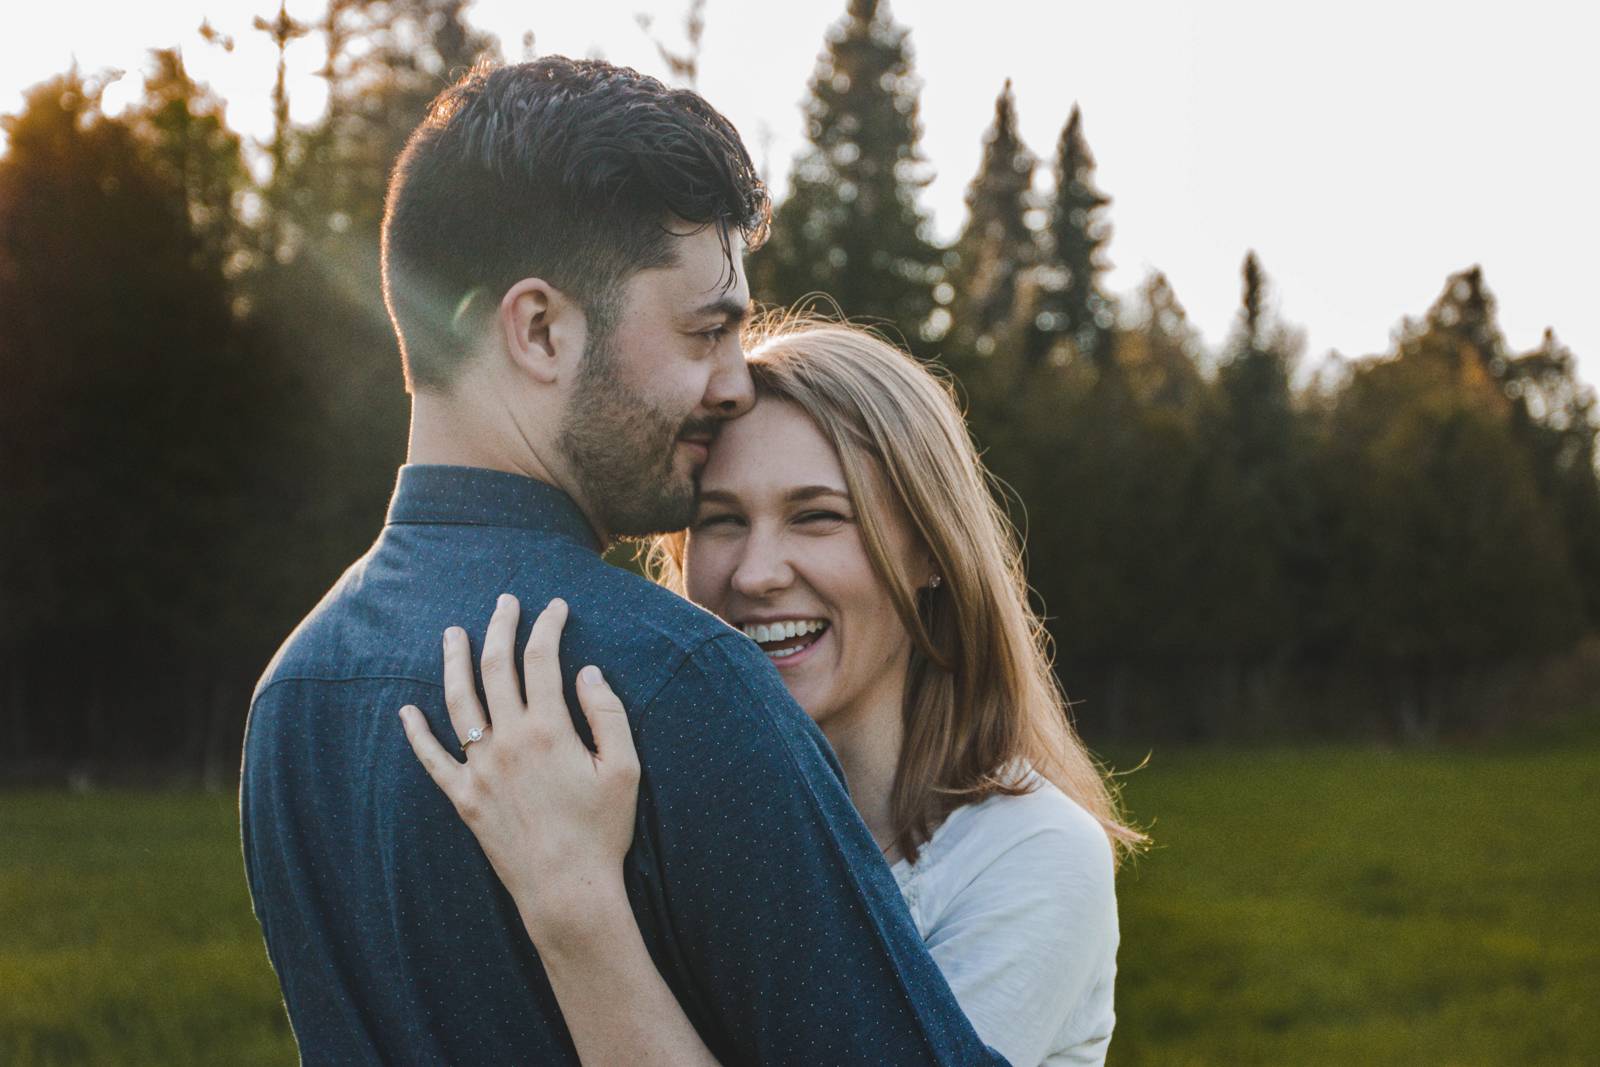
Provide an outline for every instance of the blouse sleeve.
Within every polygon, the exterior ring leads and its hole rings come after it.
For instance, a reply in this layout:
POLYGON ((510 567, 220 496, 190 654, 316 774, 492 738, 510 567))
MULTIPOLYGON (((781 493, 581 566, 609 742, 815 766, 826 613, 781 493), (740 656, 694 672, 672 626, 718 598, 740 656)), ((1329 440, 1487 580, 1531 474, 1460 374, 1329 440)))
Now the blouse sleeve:
POLYGON ((1100 1005, 1087 1001, 1114 974, 1118 932, 1111 847, 1101 828, 1082 811, 1079 819, 1029 827, 956 893, 929 932, 926 943, 979 1036, 1017 1067, 1038 1067, 1069 1020, 1084 1010, 1104 1011, 1103 1030, 1108 1043, 1112 1021, 1109 994, 1100 1005))

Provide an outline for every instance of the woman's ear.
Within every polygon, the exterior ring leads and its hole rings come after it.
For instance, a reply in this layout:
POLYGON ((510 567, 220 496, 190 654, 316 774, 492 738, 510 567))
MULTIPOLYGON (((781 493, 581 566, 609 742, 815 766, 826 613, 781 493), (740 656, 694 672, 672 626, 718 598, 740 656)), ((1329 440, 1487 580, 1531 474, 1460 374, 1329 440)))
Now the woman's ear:
POLYGON ((527 278, 516 283, 505 292, 498 311, 498 322, 505 350, 512 365, 545 384, 553 384, 559 380, 565 366, 574 362, 581 356, 584 344, 586 320, 581 309, 560 290, 541 279, 527 278))
POLYGON ((925 543, 920 543, 914 556, 917 570, 913 572, 921 577, 917 584, 922 588, 929 589, 937 588, 943 583, 944 579, 941 569, 933 552, 925 543))

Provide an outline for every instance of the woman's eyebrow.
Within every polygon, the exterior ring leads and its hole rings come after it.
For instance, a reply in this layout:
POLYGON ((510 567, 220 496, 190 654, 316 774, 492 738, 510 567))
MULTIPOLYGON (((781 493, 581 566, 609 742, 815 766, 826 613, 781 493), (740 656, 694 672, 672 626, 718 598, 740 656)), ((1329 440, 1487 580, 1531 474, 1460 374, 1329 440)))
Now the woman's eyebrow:
POLYGON ((795 502, 813 499, 823 496, 836 496, 848 501, 849 493, 843 489, 831 486, 819 485, 812 485, 791 489, 785 495, 785 499, 791 502, 795 502))
MULTIPOLYGON (((785 502, 799 502, 826 496, 837 497, 849 502, 849 494, 843 489, 834 486, 818 485, 807 485, 793 488, 784 493, 785 502)), ((727 506, 737 506, 740 499, 736 494, 724 490, 706 489, 699 493, 698 500, 700 504, 721 504, 727 506)))

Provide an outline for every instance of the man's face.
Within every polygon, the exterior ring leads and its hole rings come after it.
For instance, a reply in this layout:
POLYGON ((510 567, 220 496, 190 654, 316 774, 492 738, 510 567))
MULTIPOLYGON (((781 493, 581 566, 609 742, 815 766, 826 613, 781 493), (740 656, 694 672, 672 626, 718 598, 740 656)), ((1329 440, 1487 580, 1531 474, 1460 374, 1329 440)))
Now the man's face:
POLYGON ((693 519, 697 478, 721 423, 745 413, 753 402, 753 389, 737 332, 750 303, 738 237, 733 237, 732 285, 727 256, 715 227, 706 227, 689 236, 672 238, 678 255, 673 266, 637 272, 623 284, 617 322, 604 336, 591 336, 566 407, 558 442, 594 521, 608 536, 640 536, 684 528, 693 519))

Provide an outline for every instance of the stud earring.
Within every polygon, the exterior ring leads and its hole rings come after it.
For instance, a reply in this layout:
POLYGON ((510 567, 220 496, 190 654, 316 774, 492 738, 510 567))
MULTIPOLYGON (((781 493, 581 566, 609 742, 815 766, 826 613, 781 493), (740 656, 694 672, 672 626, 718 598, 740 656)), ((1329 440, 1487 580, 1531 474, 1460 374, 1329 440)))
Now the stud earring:
POLYGON ((931 576, 926 587, 932 589, 937 589, 942 583, 942 577, 937 574, 931 576))

